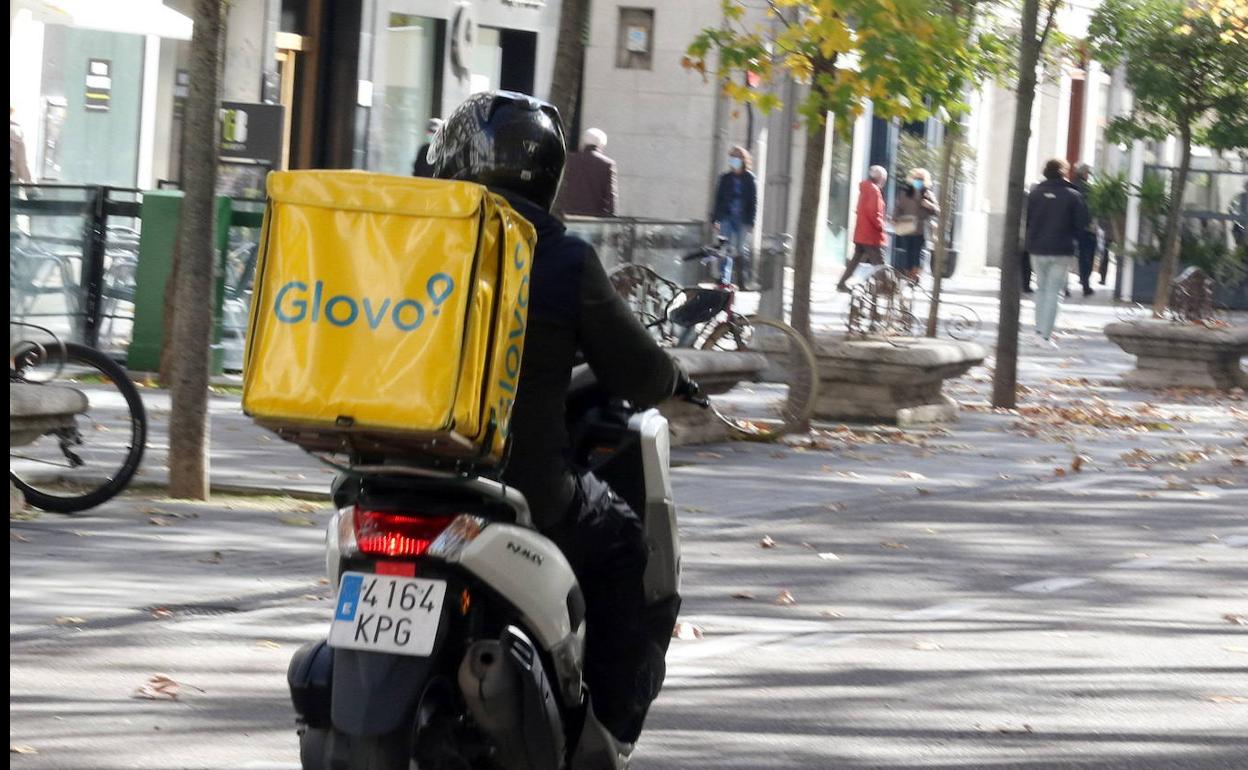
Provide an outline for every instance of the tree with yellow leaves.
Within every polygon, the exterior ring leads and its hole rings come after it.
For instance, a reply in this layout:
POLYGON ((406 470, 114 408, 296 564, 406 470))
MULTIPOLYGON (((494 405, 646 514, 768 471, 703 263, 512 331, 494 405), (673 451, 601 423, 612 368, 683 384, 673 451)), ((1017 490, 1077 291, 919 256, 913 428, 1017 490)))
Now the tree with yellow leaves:
POLYGON ((1153 311, 1160 315, 1168 305, 1171 282, 1179 264, 1182 208, 1194 144, 1217 149, 1248 149, 1248 3, 1243 0, 1106 0, 1093 15, 1088 34, 1097 58, 1111 67, 1122 63, 1133 98, 1132 114, 1113 120, 1106 133, 1112 142, 1140 139, 1162 140, 1176 135, 1180 142, 1180 164, 1173 178, 1163 240, 1162 257, 1153 311))
MULTIPOLYGON (((768 111, 780 105, 773 91, 746 87, 743 76, 748 72, 765 84, 790 76, 811 87, 799 107, 806 134, 806 156, 801 178, 800 204, 795 245, 795 277, 791 325, 810 338, 810 298, 819 196, 828 117, 839 136, 850 137, 854 121, 870 102, 875 115, 885 119, 924 120, 943 106, 947 114, 958 113, 965 87, 974 77, 979 55, 999 49, 996 42, 973 40, 970 28, 949 13, 949 3, 926 0, 769 0, 766 8, 772 27, 747 26, 745 0, 722 0, 723 25, 702 30, 688 47, 685 66, 716 78, 728 96, 768 111)), ((963 0, 962 6, 974 6, 974 0, 963 0)))

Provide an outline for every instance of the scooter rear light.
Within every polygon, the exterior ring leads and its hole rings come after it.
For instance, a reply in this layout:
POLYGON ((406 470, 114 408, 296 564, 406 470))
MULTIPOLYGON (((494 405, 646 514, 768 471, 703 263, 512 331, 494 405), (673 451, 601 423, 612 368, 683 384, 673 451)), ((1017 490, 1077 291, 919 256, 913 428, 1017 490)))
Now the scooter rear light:
POLYGON ((410 514, 366 510, 357 507, 354 512, 353 530, 359 551, 365 555, 398 558, 412 558, 422 556, 433 542, 455 519, 455 515, 422 516, 410 514))

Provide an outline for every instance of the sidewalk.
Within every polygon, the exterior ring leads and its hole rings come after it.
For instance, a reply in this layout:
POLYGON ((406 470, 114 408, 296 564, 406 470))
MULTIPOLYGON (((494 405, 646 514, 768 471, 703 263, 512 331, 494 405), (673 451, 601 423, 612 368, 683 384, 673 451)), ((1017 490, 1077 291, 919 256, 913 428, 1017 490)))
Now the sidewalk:
MULTIPOLYGON (((1005 724, 990 701, 1031 665, 1041 683, 1076 660, 1130 661, 1131 671, 1150 671, 1161 649, 1129 636, 1148 621, 1168 633, 1192 669, 1170 666, 1144 687, 1155 707, 1134 727, 1156 731, 1193 730, 1233 737, 1231 706, 1187 706, 1205 692, 1247 695, 1233 634, 1219 614, 1246 611, 1242 560, 1248 536, 1248 407, 1243 395, 1128 391, 1113 383, 1131 361, 1098 333, 1117 313, 1099 297, 1063 308, 1061 350, 1024 348, 1019 372, 1025 391, 1020 412, 998 413, 988 407, 989 372, 979 368, 952 389, 964 406, 960 423, 927 432, 831 425, 778 445, 735 443, 673 451, 673 475, 684 549, 683 620, 701 628, 703 640, 673 642, 668 683, 637 764, 639 769, 700 767, 718 746, 727 768, 968 766, 949 753, 982 739, 987 756, 1027 762, 1037 749, 1005 733, 969 740, 958 708, 935 708, 955 681, 983 724, 1005 724), (1023 616, 1010 600, 1063 579, 1083 620, 1071 623, 1059 596, 1041 596, 1036 615, 1023 616), (964 648, 934 673, 919 644, 964 648), (756 708, 764 699, 797 716, 780 724, 756 708), (797 598, 791 607, 771 600, 785 591, 797 598), (920 739, 936 741, 930 749, 907 748, 920 739), (1147 572, 1153 561, 1176 570, 1147 572), (1136 559, 1141 570, 1115 569, 1136 559)), ((173 502, 144 487, 79 517, 32 513, 10 522, 11 745, 33 747, 38 754, 10 755, 14 766, 34 768, 294 768, 297 749, 283 673, 293 649, 324 632, 330 611, 322 554, 330 469, 249 423, 233 395, 212 398, 213 485, 252 492, 202 503, 173 502), (180 682, 177 701, 131 697, 157 673, 180 682)), ((1047 714, 1046 750, 1075 746, 1083 759, 1115 750, 1092 739, 1060 743, 1075 732, 1059 716, 1079 711, 1066 694, 1038 689, 1010 708, 1047 714)), ((159 482, 166 450, 167 393, 148 390, 152 429, 142 480, 159 482)), ((1118 686, 1089 665, 1066 672, 1076 689, 1118 686)), ((965 282, 951 296, 989 311, 987 282, 965 282)), ((846 300, 823 291, 818 322, 832 325, 846 300)), ((987 322, 980 343, 991 346, 996 330, 987 322)), ((1099 731, 1123 731, 1110 715, 1099 731)))

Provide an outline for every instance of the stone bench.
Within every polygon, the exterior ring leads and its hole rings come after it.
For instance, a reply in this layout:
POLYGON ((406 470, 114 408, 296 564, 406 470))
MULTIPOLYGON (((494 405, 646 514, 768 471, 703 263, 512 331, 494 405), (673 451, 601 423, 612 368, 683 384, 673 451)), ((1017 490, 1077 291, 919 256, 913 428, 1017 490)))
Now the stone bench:
POLYGON ((1208 327, 1198 324, 1177 323, 1161 319, 1110 323, 1104 330, 1107 337, 1126 352, 1136 356, 1136 368, 1122 377, 1125 385, 1138 388, 1156 388, 1185 387, 1222 390, 1248 386, 1248 374, 1240 367, 1240 359, 1248 353, 1248 327, 1208 327))
POLYGON ((62 386, 24 383, 10 383, 10 447, 20 446, 32 443, 45 433, 54 429, 74 427, 74 416, 87 411, 89 405, 85 394, 74 388, 62 386))
POLYGON ((943 394, 943 381, 958 377, 983 362, 987 351, 978 344, 945 339, 897 337, 879 338, 853 338, 840 335, 820 337, 815 349, 821 386, 814 413, 818 418, 843 421, 891 423, 904 427, 957 420, 957 403, 943 394))
MULTIPOLYGON (((74 417, 86 411, 89 405, 85 394, 71 387, 10 382, 10 447, 29 445, 50 430, 74 427, 74 417)), ((25 501, 10 478, 10 514, 24 509, 25 501)))
MULTIPOLYGON (((728 392, 739 382, 757 380, 768 364, 764 354, 748 352, 710 351, 678 348, 669 351, 691 377, 710 395, 728 392)), ((710 411, 674 398, 660 406, 660 410, 669 421, 673 446, 720 442, 729 439, 729 428, 710 411)))

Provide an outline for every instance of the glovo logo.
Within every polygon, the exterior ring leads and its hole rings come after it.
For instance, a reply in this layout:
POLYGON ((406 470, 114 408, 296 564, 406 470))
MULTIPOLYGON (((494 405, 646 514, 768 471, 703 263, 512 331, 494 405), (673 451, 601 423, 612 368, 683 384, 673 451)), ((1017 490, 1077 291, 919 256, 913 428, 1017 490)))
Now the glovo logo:
POLYGON ((352 327, 362 323, 375 331, 387 324, 402 332, 411 332, 420 328, 428 314, 439 316, 441 306, 453 293, 455 286, 453 278, 445 273, 436 273, 425 282, 430 308, 427 314, 426 304, 416 298, 368 297, 357 297, 345 294, 326 295, 324 281, 315 281, 311 287, 303 281, 289 281, 280 287, 275 298, 273 308, 276 318, 283 323, 291 324, 327 322, 337 327, 352 327))
MULTIPOLYGON (((504 355, 504 366, 497 383, 500 393, 497 407, 500 423, 505 433, 509 429, 509 423, 519 378, 526 326, 527 308, 529 301, 529 277, 527 273, 522 279, 513 304, 512 316, 509 322, 507 336, 503 343, 507 345, 504 355)), ((526 265, 523 243, 517 242, 513 257, 513 265, 516 270, 523 270, 526 265)))

